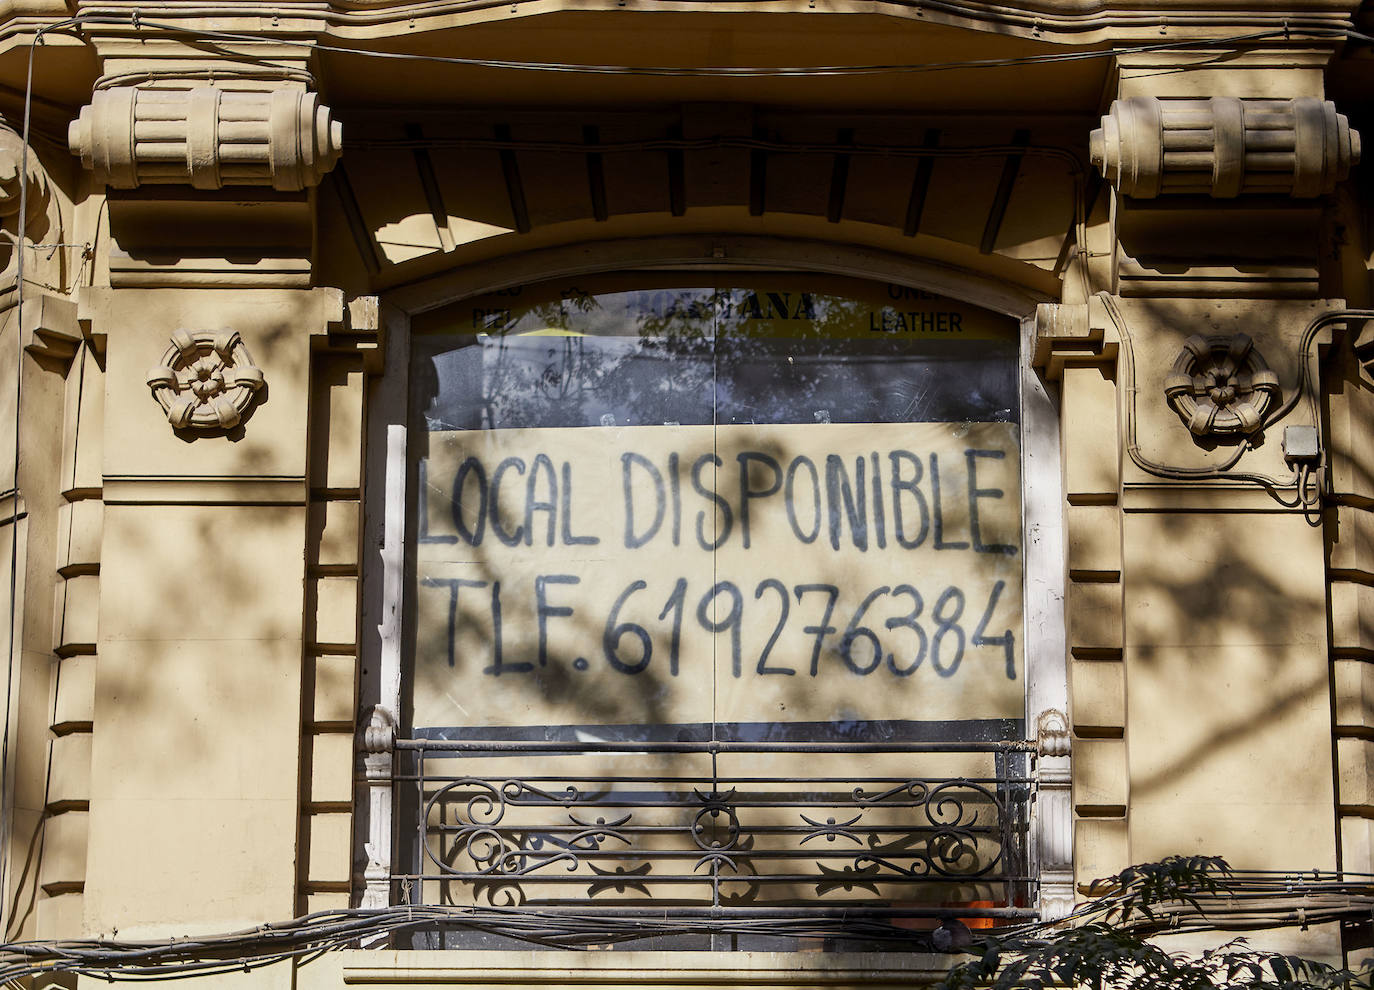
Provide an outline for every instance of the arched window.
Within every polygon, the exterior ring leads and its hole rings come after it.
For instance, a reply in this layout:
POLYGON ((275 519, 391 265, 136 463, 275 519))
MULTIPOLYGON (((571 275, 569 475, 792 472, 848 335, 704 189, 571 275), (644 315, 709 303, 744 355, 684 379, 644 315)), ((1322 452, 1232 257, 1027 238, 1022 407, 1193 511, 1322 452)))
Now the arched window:
POLYGON ((671 948, 877 947, 914 944, 948 918, 987 927, 1036 912, 1029 824, 1035 788, 1027 730, 1020 328, 1017 320, 918 289, 820 274, 652 271, 512 287, 416 316, 411 325, 401 689, 395 784, 400 897, 418 904, 471 907, 463 926, 423 935, 417 945, 505 946, 522 937, 671 948))

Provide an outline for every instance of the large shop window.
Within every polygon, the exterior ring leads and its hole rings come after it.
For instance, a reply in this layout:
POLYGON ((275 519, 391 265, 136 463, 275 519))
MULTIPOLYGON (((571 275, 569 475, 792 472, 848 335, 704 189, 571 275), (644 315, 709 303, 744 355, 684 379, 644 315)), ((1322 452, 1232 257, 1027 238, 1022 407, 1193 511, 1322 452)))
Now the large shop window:
POLYGON ((415 903, 469 906, 490 924, 430 933, 416 944, 494 946, 583 930, 587 944, 705 948, 868 947, 902 943, 952 917, 983 927, 1031 913, 1025 830, 1032 787, 1025 748, 1018 331, 1016 321, 918 290, 823 275, 639 273, 509 289, 416 319, 411 374, 411 493, 406 692, 398 778, 402 895, 415 903))

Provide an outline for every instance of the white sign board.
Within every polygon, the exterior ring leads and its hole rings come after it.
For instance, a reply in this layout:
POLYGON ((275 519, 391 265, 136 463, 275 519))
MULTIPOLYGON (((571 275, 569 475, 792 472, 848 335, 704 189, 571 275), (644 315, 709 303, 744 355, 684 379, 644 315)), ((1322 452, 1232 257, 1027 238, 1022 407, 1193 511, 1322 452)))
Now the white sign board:
POLYGON ((417 727, 997 719, 1022 717, 1020 456, 1016 423, 928 423, 597 427, 431 431, 421 483, 416 569, 414 723, 417 727))

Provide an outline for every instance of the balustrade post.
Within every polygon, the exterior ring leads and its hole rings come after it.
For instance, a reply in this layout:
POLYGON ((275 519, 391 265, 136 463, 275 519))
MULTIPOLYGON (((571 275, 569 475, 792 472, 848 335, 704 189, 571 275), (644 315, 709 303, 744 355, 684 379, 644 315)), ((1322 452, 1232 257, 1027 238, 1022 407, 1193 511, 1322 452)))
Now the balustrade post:
POLYGON ((368 860, 364 873, 365 886, 360 907, 366 908, 385 908, 391 904, 392 837, 392 784, 395 760, 395 718, 388 709, 379 705, 373 707, 363 738, 363 761, 368 794, 369 827, 365 850, 368 860))
POLYGON ((1042 920, 1053 921, 1066 917, 1074 908, 1071 749, 1071 739, 1066 715, 1056 708, 1041 712, 1037 725, 1036 796, 1032 811, 1032 856, 1039 878, 1039 905, 1042 920))

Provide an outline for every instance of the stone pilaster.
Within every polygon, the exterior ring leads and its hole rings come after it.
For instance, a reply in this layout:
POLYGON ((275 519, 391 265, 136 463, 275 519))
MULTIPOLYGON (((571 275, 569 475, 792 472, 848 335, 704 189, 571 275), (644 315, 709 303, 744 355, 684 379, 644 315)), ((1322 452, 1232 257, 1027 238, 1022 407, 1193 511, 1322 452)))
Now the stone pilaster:
MULTIPOLYGON (((1101 815, 1097 830, 1080 828, 1079 876, 1176 853, 1221 854, 1242 869, 1328 869, 1335 866, 1331 748, 1322 729, 1329 719, 1324 559, 1319 508, 1323 458, 1302 453, 1322 433, 1316 366, 1322 315, 1341 307, 1322 263, 1323 203, 1360 157, 1359 137, 1321 92, 1322 51, 1249 52, 1223 68, 1150 53, 1122 55, 1118 98, 1092 138, 1092 157, 1113 187, 1115 240, 1111 283, 1089 301, 1084 337, 1116 341, 1120 350, 1104 383, 1076 371, 1084 397, 1100 393, 1097 412, 1081 417, 1110 433, 1065 456, 1069 478, 1071 675, 1074 731, 1091 741, 1075 753, 1087 785, 1075 792, 1078 812, 1101 815), (1095 484, 1075 482, 1083 459, 1102 464, 1095 484)), ((1065 377, 1065 430, 1078 419, 1072 385, 1065 377)))

